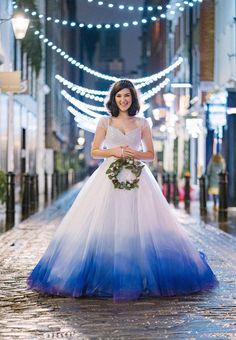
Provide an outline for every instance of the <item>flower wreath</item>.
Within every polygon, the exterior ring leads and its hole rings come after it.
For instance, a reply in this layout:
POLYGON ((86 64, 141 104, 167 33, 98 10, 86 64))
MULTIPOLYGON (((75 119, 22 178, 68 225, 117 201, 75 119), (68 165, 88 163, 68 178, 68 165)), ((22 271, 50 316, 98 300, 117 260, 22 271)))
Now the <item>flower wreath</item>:
POLYGON ((107 175, 108 173, 108 177, 112 182, 115 188, 119 189, 123 189, 130 190, 138 187, 139 178, 141 174, 142 168, 145 166, 139 161, 135 160, 132 158, 120 158, 113 162, 112 162, 106 172, 107 175), (118 179, 118 176, 121 171, 124 168, 129 170, 135 175, 135 179, 131 181, 121 181, 121 183, 118 179))

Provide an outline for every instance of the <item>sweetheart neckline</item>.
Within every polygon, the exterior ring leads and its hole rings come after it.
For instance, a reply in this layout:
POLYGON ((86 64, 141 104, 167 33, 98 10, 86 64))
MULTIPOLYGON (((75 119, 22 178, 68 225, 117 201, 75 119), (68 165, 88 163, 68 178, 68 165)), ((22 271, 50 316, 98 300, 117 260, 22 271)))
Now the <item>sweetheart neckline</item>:
POLYGON ((132 132, 138 129, 141 129, 141 127, 137 127, 133 129, 126 133, 124 133, 118 128, 111 125, 108 125, 108 128, 111 127, 114 129, 119 131, 123 136, 127 136, 128 135, 132 132))

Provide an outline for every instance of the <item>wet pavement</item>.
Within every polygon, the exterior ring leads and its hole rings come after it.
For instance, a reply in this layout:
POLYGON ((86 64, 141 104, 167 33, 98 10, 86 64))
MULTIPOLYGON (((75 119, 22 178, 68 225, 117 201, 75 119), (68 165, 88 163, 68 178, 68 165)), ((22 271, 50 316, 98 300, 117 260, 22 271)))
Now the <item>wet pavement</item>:
MULTIPOLYGON (((188 212, 190 215, 196 219, 200 219, 203 222, 211 225, 230 234, 235 236, 236 238, 236 208, 230 207, 228 208, 227 219, 224 221, 219 221, 219 214, 218 210, 214 210, 213 207, 213 202, 208 200, 207 205, 207 211, 205 215, 204 216, 200 216, 200 214, 199 201, 192 201, 190 205, 190 208, 188 212)), ((180 204, 180 209, 184 209, 184 205, 182 201, 180 204)))
POLYGON ((236 339, 236 238, 187 214, 182 210, 175 210, 175 214, 197 248, 205 252, 208 256, 208 260, 220 282, 219 288, 208 293, 195 294, 183 297, 151 299, 144 299, 133 302, 114 303, 110 300, 90 298, 77 299, 48 296, 26 289, 26 278, 45 250, 57 226, 78 193, 80 187, 79 185, 72 188, 44 210, 32 216, 11 230, 0 236, 0 339, 54 339, 58 338, 75 339, 211 339, 236 339))

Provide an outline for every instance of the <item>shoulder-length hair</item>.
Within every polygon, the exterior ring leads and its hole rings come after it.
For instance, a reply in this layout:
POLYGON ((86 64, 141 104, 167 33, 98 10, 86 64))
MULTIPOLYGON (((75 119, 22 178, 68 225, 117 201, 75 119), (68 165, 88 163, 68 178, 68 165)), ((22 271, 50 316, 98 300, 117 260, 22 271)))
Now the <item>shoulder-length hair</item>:
POLYGON ((119 110, 115 100, 115 97, 118 92, 126 88, 130 90, 132 98, 132 103, 129 109, 128 110, 128 115, 130 116, 134 116, 138 113, 140 109, 140 105, 137 92, 132 82, 124 79, 116 82, 111 86, 110 93, 109 93, 107 101, 105 102, 105 106, 109 112, 112 116, 117 117, 119 114, 119 110))

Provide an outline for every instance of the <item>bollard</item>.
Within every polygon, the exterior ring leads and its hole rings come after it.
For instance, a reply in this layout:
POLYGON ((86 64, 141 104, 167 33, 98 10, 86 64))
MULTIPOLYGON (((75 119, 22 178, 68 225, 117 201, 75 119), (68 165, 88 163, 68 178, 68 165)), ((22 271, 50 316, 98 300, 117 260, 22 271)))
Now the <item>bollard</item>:
POLYGON ((48 178, 47 180, 48 176, 46 172, 44 174, 44 198, 46 203, 48 200, 48 178))
POLYGON ((206 197, 206 192, 205 177, 203 174, 199 179, 199 186, 200 188, 199 192, 200 206, 200 215, 203 216, 207 214, 207 210, 206 197))
POLYGON ((184 175, 185 179, 185 188, 184 201, 184 205, 186 210, 189 211, 190 207, 190 174, 188 173, 184 175))
POLYGON ((35 186, 36 188, 35 181, 35 175, 30 175, 30 211, 31 213, 35 212, 36 208, 36 193, 35 186))
POLYGON ((23 185, 22 202, 22 217, 23 219, 27 218, 30 214, 30 176, 29 174, 25 174, 23 177, 23 185))
POLYGON ((218 214, 219 222, 226 222, 227 220, 228 215, 227 210, 228 206, 227 195, 227 172, 223 171, 222 171, 218 174, 219 178, 219 209, 218 214))
POLYGON ((60 188, 60 192, 61 194, 64 190, 64 178, 63 173, 60 173, 59 176, 60 188))
POLYGON ((170 174, 167 174, 166 186, 167 186, 166 198, 169 203, 170 203, 171 199, 171 185, 170 174))
POLYGON ((73 168, 72 173, 72 185, 74 185, 76 183, 75 178, 75 171, 73 168))
POLYGON ((65 175, 66 175, 66 190, 68 190, 69 186, 69 172, 67 171, 65 175))
POLYGON ((35 187, 36 203, 36 209, 38 209, 39 205, 39 178, 38 174, 35 174, 35 187))
POLYGON ((57 195, 57 185, 56 178, 56 174, 55 171, 52 175, 52 185, 51 198, 54 199, 57 195))
POLYGON ((62 174, 63 188, 62 192, 63 190, 63 192, 66 191, 67 187, 66 189, 66 172, 62 174))
POLYGON ((55 171, 55 176, 56 190, 56 195, 57 197, 60 193, 60 175, 58 171, 55 171))
POLYGON ((179 196, 178 185, 177 178, 176 174, 173 174, 173 202, 175 207, 177 208, 179 204, 179 196))
POLYGON ((73 184, 73 170, 71 167, 68 171, 68 187, 71 187, 73 184))
POLYGON ((6 225, 7 229, 12 227, 13 225, 14 227, 15 219, 15 174, 12 172, 8 172, 7 175, 7 185, 6 204, 6 225))
POLYGON ((64 174, 62 173, 60 173, 60 192, 61 194, 64 190, 64 174))

